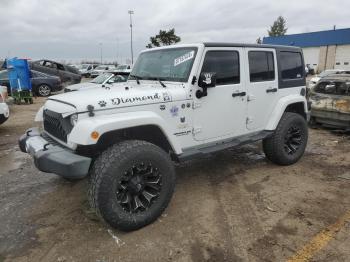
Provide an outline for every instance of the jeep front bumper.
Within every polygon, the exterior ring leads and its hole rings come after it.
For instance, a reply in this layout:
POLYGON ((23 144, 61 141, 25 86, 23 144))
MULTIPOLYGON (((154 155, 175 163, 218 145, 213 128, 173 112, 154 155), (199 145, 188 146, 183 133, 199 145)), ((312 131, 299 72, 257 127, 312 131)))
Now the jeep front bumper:
POLYGON ((85 177, 88 173, 91 162, 91 158, 86 157, 75 154, 73 151, 52 144, 44 138, 41 135, 37 128, 32 128, 27 130, 25 134, 20 137, 19 142, 19 146, 22 152, 30 154, 34 159, 35 165, 40 171, 50 173, 54 173, 63 177, 73 179, 80 179, 85 177))

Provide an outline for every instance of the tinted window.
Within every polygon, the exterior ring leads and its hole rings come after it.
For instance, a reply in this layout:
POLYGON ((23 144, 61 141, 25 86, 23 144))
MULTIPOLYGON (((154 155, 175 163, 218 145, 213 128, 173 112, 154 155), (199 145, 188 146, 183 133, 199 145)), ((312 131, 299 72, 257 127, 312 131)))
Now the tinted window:
POLYGON ((282 79, 299 79, 303 77, 304 73, 304 69, 303 67, 301 54, 297 52, 281 52, 280 55, 280 59, 281 71, 282 79))
POLYGON ((274 59, 273 54, 272 52, 260 51, 250 51, 248 54, 249 60, 250 82, 254 82, 267 81, 274 80, 275 76, 274 65, 274 59))
POLYGON ((222 85, 240 83, 239 53, 235 51, 208 51, 206 54, 202 69, 202 72, 215 72, 217 75, 217 85, 222 85))
POLYGON ((8 75, 7 70, 3 70, 5 71, 1 71, 0 74, 0 79, 3 80, 4 80, 8 79, 8 75))

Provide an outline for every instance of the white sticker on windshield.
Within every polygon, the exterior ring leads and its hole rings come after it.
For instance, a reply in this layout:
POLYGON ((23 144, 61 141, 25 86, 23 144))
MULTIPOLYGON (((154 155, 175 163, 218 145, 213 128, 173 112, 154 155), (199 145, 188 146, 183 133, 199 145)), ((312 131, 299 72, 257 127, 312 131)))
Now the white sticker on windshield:
POLYGON ((192 52, 189 52, 177 58, 175 58, 174 62, 174 66, 178 66, 178 65, 182 64, 182 63, 192 59, 194 56, 194 51, 190 51, 192 52))

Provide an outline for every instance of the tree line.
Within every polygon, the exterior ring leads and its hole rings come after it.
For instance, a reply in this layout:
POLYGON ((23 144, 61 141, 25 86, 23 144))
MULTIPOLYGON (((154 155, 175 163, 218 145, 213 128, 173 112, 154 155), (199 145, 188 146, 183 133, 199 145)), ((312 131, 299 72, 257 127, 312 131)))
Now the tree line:
MULTIPOLYGON (((149 37, 150 43, 146 44, 146 48, 149 48, 172 45, 181 41, 181 37, 175 34, 175 28, 173 28, 168 30, 160 30, 159 33, 154 36, 149 37)), ((279 16, 273 23, 267 31, 269 36, 280 36, 285 35, 288 29, 286 20, 283 16, 279 16)), ((260 37, 255 41, 259 44, 263 43, 260 37)))

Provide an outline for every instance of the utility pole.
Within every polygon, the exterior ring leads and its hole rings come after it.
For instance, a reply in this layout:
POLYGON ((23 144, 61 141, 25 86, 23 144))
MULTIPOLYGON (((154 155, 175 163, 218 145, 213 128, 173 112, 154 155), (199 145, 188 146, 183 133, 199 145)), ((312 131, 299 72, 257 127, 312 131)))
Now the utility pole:
POLYGON ((116 40, 117 46, 116 57, 117 55, 116 60, 119 65, 119 39, 117 36, 116 40))
POLYGON ((102 64, 103 59, 103 55, 102 50, 103 44, 101 43, 99 43, 100 49, 100 63, 102 64))
POLYGON ((128 13, 130 16, 130 22, 131 38, 131 61, 133 65, 133 36, 132 32, 133 34, 132 29, 132 16, 134 13, 134 11, 133 10, 129 10, 128 13))

